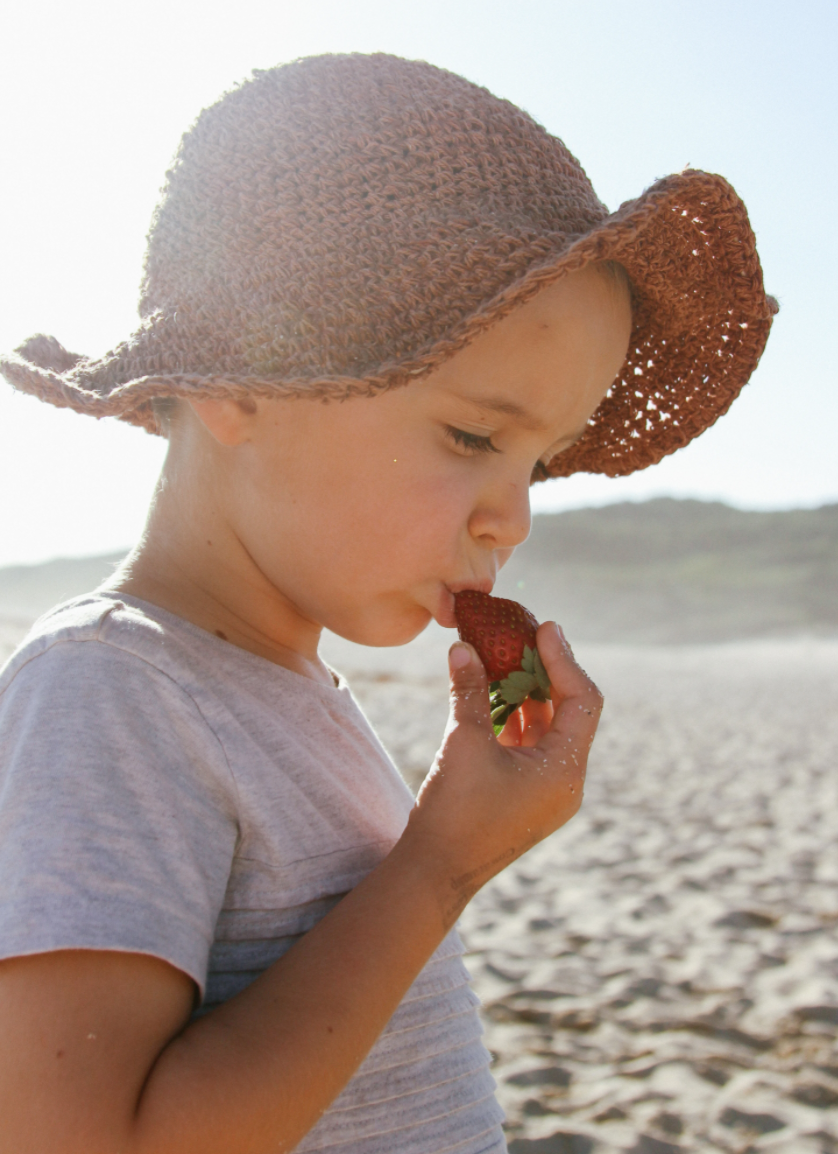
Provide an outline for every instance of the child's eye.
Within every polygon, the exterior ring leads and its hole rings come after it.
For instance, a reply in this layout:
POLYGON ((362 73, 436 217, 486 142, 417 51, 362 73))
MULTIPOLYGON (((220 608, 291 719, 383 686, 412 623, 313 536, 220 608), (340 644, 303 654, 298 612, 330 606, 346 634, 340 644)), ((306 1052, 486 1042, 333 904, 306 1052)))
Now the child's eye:
POLYGON ((492 441, 490 436, 482 436, 470 433, 452 426, 445 425, 445 429, 448 436, 458 445, 472 453, 485 453, 492 452, 496 453, 501 451, 492 441))

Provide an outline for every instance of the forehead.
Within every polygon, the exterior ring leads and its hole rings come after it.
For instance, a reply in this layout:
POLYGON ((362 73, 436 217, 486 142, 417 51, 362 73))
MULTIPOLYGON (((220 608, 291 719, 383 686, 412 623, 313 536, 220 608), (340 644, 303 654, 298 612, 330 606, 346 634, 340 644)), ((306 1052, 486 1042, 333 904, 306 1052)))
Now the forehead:
POLYGON ((592 412, 618 372, 626 356, 631 329, 631 309, 628 288, 617 278, 608 276, 595 265, 553 283, 491 327, 427 378, 431 390, 467 405, 536 426, 552 427, 566 411, 572 416, 587 403, 594 400, 592 412))

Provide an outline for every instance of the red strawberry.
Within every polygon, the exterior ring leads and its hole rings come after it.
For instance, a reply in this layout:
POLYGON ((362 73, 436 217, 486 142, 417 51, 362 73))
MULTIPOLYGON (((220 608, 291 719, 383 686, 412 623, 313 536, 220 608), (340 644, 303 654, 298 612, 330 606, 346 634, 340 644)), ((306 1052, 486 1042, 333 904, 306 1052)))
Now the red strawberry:
POLYGON ((550 683, 536 647, 536 633, 538 622, 531 612, 518 603, 472 590, 465 590, 455 595, 455 612, 459 637, 474 647, 484 664, 490 681, 492 716, 496 732, 500 732, 509 717, 528 696, 541 701, 549 701, 550 683))
POLYGON ((513 600, 494 597, 474 590, 465 590, 455 595, 455 614, 460 639, 472 645, 477 651, 485 667, 490 681, 499 681, 515 670, 520 669, 525 645, 534 650, 538 622, 531 612, 513 600))

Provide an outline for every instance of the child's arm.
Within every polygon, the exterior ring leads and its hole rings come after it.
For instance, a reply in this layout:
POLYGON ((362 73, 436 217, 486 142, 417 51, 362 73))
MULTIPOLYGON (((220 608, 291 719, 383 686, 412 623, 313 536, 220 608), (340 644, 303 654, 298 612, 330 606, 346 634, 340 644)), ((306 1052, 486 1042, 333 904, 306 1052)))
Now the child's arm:
POLYGON ((474 657, 465 669, 452 670, 452 716, 437 765, 424 786, 404 834, 390 855, 282 958, 239 995, 188 1027, 193 985, 185 975, 162 961, 136 954, 71 950, 0 963, 0 1114, 4 1149, 26 1154, 264 1154, 293 1149, 351 1077, 423 966, 477 889, 530 846, 571 818, 581 802, 585 763, 601 706, 600 695, 547 625, 539 633, 539 648, 555 688, 553 725, 533 748, 502 748, 492 736, 484 671, 474 657))

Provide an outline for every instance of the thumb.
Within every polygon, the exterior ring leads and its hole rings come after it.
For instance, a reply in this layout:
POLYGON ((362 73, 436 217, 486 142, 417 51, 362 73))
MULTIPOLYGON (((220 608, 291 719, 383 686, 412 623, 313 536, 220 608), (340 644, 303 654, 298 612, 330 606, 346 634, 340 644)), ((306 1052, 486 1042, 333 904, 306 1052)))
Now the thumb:
POLYGON ((483 665, 473 647, 464 642, 456 642, 449 651, 450 689, 451 704, 450 708, 451 724, 473 726, 488 727, 491 735, 493 731, 491 723, 487 676, 483 665))

